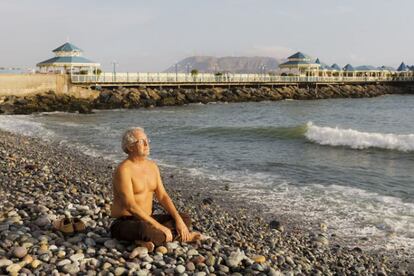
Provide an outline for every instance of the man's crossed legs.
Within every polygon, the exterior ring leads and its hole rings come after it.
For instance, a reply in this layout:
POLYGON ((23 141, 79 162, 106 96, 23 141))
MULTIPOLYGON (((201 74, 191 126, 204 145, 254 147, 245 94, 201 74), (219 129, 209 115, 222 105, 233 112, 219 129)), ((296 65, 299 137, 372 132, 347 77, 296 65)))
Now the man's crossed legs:
MULTIPOLYGON (((132 241, 152 242, 156 246, 163 244, 166 240, 165 234, 146 221, 141 220, 132 216, 122 216, 124 217, 117 218, 112 224, 110 228, 111 234, 112 237, 119 240, 132 241)), ((170 229, 173 235, 173 240, 180 240, 180 238, 177 234, 175 227, 175 222, 172 216, 165 214, 157 214, 152 216, 156 221, 170 229)), ((179 213, 189 230, 191 226, 191 218, 187 214, 179 213)), ((191 242, 200 239, 200 234, 193 231, 193 234, 190 238, 189 242, 191 242)))

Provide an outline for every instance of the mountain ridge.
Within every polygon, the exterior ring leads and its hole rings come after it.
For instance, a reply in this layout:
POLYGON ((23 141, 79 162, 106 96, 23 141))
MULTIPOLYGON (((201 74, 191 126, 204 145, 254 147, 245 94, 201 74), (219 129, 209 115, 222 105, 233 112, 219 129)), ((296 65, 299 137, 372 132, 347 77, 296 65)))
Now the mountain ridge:
POLYGON ((186 58, 185 58, 169 67, 163 72, 175 72, 184 73, 189 72, 194 69, 201 73, 229 72, 234 73, 262 73, 277 70, 281 61, 273 57, 257 56, 250 57, 248 56, 240 56, 236 57, 230 56, 221 57, 207 56, 191 56, 186 58))

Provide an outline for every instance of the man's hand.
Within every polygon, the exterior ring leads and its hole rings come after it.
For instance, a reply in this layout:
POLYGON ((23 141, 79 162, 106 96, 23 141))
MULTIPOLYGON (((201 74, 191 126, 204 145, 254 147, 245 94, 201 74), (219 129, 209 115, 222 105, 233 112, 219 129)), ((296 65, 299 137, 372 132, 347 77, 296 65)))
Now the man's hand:
POLYGON ((188 228, 181 218, 178 218, 176 222, 176 229, 178 233, 181 237, 181 241, 184 242, 188 241, 190 238, 190 234, 188 228))
POLYGON ((161 231, 165 234, 166 238, 166 241, 164 242, 171 242, 173 239, 172 233, 170 229, 162 225, 161 226, 159 229, 161 231))

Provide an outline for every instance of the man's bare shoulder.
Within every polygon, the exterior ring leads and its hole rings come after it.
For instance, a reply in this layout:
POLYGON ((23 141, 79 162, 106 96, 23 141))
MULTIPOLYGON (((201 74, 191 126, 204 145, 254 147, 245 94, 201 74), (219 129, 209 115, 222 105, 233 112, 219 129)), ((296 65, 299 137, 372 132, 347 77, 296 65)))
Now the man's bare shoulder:
POLYGON ((124 173, 129 171, 132 165, 132 162, 130 160, 126 159, 120 163, 115 170, 115 173, 124 173))

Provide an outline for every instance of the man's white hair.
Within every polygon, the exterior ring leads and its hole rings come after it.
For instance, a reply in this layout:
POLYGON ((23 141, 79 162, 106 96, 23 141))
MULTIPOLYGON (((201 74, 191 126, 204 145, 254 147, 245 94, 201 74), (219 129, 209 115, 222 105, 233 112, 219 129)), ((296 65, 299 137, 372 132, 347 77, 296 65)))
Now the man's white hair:
POLYGON ((122 149, 125 153, 129 154, 129 152, 128 147, 134 143, 138 141, 137 140, 134 135, 134 132, 138 131, 145 132, 143 128, 141 127, 130 127, 132 128, 128 128, 124 133, 122 137, 122 149))

